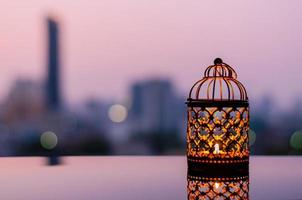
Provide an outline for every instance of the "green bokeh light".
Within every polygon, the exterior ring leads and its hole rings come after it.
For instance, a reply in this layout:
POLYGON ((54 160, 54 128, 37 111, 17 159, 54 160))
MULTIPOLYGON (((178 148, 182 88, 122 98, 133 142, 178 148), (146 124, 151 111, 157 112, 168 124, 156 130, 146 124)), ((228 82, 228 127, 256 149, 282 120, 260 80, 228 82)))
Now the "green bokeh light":
POLYGON ((55 133, 51 132, 52 131, 47 131, 42 134, 40 138, 40 142, 42 147, 49 150, 53 149, 57 146, 58 140, 58 139, 55 133))
POLYGON ((290 139, 290 146, 294 149, 298 150, 302 150, 302 130, 298 131, 297 131, 293 133, 290 139))

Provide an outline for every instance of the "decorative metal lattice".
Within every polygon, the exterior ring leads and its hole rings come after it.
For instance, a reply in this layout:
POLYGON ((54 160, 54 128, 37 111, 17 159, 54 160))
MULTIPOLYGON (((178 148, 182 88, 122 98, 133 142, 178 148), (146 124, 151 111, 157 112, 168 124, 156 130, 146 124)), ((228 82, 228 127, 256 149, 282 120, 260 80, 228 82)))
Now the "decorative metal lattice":
POLYGON ((243 85, 237 79, 237 75, 233 68, 226 64, 219 58, 214 60, 214 65, 208 67, 204 74, 204 78, 196 82, 190 90, 189 97, 187 102, 188 108, 187 141, 187 151, 188 163, 233 163, 248 162, 249 152, 248 140, 249 122, 249 107, 247 93, 243 85))
POLYGON ((225 107, 221 108, 213 107, 202 108, 196 107, 189 107, 189 119, 188 136, 187 140, 188 144, 188 151, 187 153, 189 157, 204 157, 212 159, 217 158, 223 158, 227 159, 232 158, 247 158, 249 154, 248 145, 248 131, 249 127, 248 118, 248 107, 242 107, 237 108, 231 107, 225 107))
POLYGON ((247 101, 248 99, 246 90, 242 84, 237 80, 237 74, 233 68, 227 64, 223 62, 219 57, 214 60, 214 65, 210 66, 205 70, 203 78, 195 83, 191 89, 189 95, 189 99, 194 100, 206 100, 221 101, 225 100, 229 101, 232 100, 236 100, 247 101))
POLYGON ((207 178, 205 179, 196 177, 192 177, 188 176, 187 183, 187 199, 190 200, 249 200, 249 180, 248 176, 242 177, 238 177, 230 179, 228 178, 207 178))

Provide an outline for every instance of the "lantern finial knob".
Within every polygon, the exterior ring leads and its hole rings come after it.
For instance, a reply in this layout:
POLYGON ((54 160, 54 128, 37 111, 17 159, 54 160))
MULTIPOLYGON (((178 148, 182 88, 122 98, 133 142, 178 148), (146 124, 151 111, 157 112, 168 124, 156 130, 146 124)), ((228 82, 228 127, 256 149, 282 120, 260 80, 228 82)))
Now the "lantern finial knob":
POLYGON ((216 58, 214 61, 215 66, 216 65, 224 63, 223 62, 221 58, 216 58))

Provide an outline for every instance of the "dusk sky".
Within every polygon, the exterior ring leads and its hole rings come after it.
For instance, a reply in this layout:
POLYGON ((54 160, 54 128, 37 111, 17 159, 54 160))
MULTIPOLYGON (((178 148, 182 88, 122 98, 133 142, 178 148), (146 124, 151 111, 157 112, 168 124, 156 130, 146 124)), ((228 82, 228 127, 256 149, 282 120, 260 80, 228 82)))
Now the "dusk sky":
POLYGON ((172 78, 180 94, 186 94, 194 82, 199 79, 207 66, 212 64, 215 57, 220 57, 238 72, 240 81, 246 86, 250 97, 253 101, 267 93, 279 98, 278 102, 285 104, 291 103, 298 96, 302 97, 301 90, 302 58, 302 17, 301 13, 302 1, 298 0, 287 1, 283 0, 222 1, 134 0, 94 0, 31 0, 23 1, 9 0, 5 1, 0 0, 0 64, 1 68, 0 89, 0 99, 6 96, 9 89, 15 80, 20 77, 25 77, 42 81, 46 72, 46 25, 45 20, 48 15, 55 16, 60 23, 62 42, 62 59, 63 93, 66 101, 74 103, 81 102, 92 97, 110 99, 121 99, 127 95, 131 84, 137 80, 147 79, 153 77, 172 78))

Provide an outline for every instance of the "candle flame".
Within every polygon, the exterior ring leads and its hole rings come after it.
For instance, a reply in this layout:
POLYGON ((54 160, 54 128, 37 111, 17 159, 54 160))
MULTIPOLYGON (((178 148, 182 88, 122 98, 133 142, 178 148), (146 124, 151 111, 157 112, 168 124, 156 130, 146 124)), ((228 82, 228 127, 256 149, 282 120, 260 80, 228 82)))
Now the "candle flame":
POLYGON ((215 144, 214 147, 214 154, 218 154, 220 150, 219 149, 219 144, 215 144))

